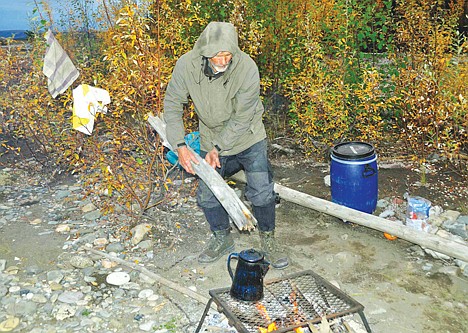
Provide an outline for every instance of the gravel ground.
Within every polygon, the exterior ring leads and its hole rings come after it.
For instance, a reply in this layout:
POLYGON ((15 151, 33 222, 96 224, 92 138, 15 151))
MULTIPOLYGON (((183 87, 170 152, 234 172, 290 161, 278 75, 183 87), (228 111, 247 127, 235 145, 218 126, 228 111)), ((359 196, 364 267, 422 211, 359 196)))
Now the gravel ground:
MULTIPOLYGON (((123 213, 104 215, 85 197, 79 180, 73 176, 63 176, 58 179, 46 174, 26 172, 38 167, 32 159, 22 168, 0 167, 0 331, 29 332, 194 332, 206 305, 177 291, 131 267, 136 264, 207 299, 209 290, 231 286, 226 267, 226 257, 211 265, 199 265, 196 258, 209 236, 207 224, 193 197, 194 180, 176 181, 174 186, 178 193, 170 203, 153 209, 135 224, 123 213), (126 265, 87 251, 82 247, 89 247, 125 261, 126 265), (129 230, 129 226, 137 225, 137 229, 129 230)), ((436 259, 424 252, 420 247, 401 240, 389 241, 379 232, 348 223, 282 200, 277 209, 277 237, 290 254, 291 264, 285 271, 270 270, 265 279, 281 278, 289 275, 311 269, 365 306, 364 312, 374 332, 468 332, 467 303, 468 284, 466 266, 450 258, 436 259)), ((277 182, 329 200, 329 190, 322 182, 327 173, 327 166, 305 162, 292 163, 280 158, 274 160, 277 182)), ((390 202, 403 196, 405 183, 413 174, 410 168, 381 169, 380 199, 386 201, 376 214, 391 207, 390 202)), ((203 326, 203 332, 236 332, 221 313, 211 310, 203 326)), ((234 230, 237 251, 259 246, 258 232, 242 233, 234 230)), ((445 211, 452 209, 460 215, 464 198, 456 196, 446 204, 435 202, 441 198, 430 197, 434 205, 439 203, 445 211)), ((357 333, 363 331, 362 321, 356 314, 345 318, 357 333)), ((424 194, 432 192, 424 186, 424 194)), ((393 207, 397 215, 399 207, 393 207)))

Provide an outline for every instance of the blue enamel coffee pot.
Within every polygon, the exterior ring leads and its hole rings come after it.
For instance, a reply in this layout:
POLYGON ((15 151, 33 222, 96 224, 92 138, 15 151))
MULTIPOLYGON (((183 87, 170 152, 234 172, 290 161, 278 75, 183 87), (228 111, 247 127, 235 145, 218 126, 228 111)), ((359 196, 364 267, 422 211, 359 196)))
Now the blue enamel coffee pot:
POLYGON ((257 301, 263 298, 263 279, 269 268, 270 263, 264 259, 264 255, 260 252, 252 248, 252 249, 245 250, 239 253, 231 253, 228 258, 227 263, 228 271, 232 280, 232 285, 230 291, 231 296, 238 299, 246 301, 257 301), (231 259, 237 259, 238 261, 234 275, 231 268, 231 259))

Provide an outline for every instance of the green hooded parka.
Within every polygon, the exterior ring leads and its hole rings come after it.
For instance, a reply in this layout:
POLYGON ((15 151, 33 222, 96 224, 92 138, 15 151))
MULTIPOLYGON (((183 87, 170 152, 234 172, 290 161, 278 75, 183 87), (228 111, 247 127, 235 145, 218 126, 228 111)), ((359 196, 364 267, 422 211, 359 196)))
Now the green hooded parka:
POLYGON ((208 152, 216 145, 220 148, 220 155, 235 155, 267 137, 262 120, 264 108, 260 98, 260 79, 258 69, 254 61, 238 48, 238 36, 234 26, 230 23, 220 22, 210 22, 198 39, 193 49, 181 57, 177 62, 173 71, 171 79, 167 87, 164 102, 164 119, 167 125, 167 139, 174 149, 184 142, 183 105, 188 103, 188 96, 192 99, 199 121, 199 128, 201 140, 201 149, 208 152), (220 76, 216 78, 210 78, 204 74, 203 57, 210 58, 222 51, 229 51, 232 55, 232 60, 227 70, 220 76))

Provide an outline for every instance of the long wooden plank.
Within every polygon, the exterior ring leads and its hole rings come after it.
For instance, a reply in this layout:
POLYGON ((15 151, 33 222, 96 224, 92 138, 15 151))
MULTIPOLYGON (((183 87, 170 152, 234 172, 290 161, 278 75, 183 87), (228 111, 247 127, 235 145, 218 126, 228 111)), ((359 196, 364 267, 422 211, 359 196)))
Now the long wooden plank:
MULTIPOLYGON (((256 219, 231 187, 229 187, 225 181, 205 160, 189 147, 188 147, 195 156, 199 164, 192 163, 195 172, 205 183, 224 207, 234 223, 240 230, 250 230, 254 229, 257 223, 256 219)), ((163 144, 168 148, 172 150, 171 146, 167 140, 166 131, 166 124, 162 119, 156 116, 149 115, 148 120, 149 124, 157 131, 163 144)))
MULTIPOLYGON (((406 226, 393 223, 383 218, 352 209, 290 188, 279 184, 275 184, 275 190, 281 198, 299 205, 354 223, 370 228, 391 234, 400 238, 449 256, 455 258, 468 262, 468 246, 464 243, 443 238, 439 236, 416 230, 406 226)), ((245 177, 242 173, 238 173, 233 178, 239 181, 245 181, 245 177)))

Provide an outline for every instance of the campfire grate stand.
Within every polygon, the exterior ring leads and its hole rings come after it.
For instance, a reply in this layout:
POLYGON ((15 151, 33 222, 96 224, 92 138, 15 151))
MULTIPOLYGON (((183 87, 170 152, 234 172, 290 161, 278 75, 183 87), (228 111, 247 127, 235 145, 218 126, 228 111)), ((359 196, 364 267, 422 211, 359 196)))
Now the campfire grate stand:
POLYGON ((280 333, 289 332, 299 327, 306 327, 310 324, 319 324, 324 316, 329 320, 352 314, 358 313, 368 333, 372 333, 364 313, 364 306, 312 271, 308 270, 265 282, 263 299, 256 302, 241 301, 230 296, 230 288, 213 289, 209 291, 210 297, 195 333, 200 331, 213 301, 217 304, 218 310, 226 316, 230 325, 235 327, 239 333, 260 333, 259 327, 266 328, 273 322, 277 325, 273 332, 280 333))

